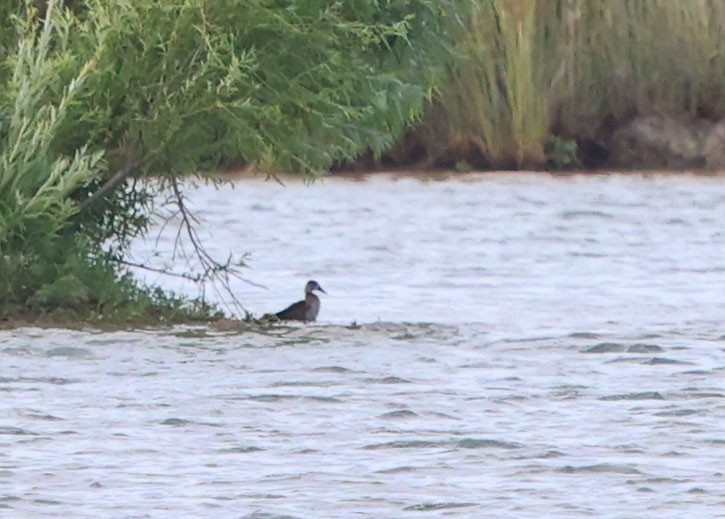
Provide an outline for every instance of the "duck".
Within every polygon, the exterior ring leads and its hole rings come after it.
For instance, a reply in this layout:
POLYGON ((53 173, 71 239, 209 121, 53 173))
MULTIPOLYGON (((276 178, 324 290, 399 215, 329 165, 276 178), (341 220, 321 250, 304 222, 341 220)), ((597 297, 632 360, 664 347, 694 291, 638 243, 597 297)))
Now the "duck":
POLYGON ((317 291, 327 294, 327 292, 321 287, 317 281, 311 280, 306 283, 304 290, 305 294, 304 300, 296 302, 283 310, 274 315, 281 320, 291 320, 309 322, 315 321, 320 309, 320 298, 312 292, 317 291))

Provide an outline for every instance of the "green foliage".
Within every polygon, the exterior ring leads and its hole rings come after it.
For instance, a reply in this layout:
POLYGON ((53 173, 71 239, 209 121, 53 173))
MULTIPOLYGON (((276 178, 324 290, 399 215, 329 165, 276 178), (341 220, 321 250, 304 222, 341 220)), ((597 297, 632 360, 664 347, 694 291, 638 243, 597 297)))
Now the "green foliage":
POLYGON ((560 170, 573 169, 581 166, 581 162, 578 157, 578 145, 575 139, 565 139, 555 136, 551 136, 545 140, 545 150, 547 157, 547 168, 555 170, 560 170))
POLYGON ((70 239, 65 241, 61 254, 52 262, 42 255, 38 257, 41 261, 21 264, 7 261, 7 257, 0 259, 0 289, 7 297, 0 301, 0 313, 13 313, 23 316, 48 316, 54 320, 62 322, 109 320, 116 322, 153 323, 171 323, 179 320, 204 319, 216 313, 216 309, 199 300, 192 300, 165 293, 159 289, 144 287, 113 263, 103 260, 101 256, 95 259, 87 257, 88 244, 75 243, 70 239))
POLYGON ((473 167, 472 166, 468 161, 464 160, 459 160, 455 162, 453 170, 460 173, 465 173, 473 171, 473 167))
POLYGON ((65 73, 69 77, 89 59, 96 63, 82 102, 78 103, 72 121, 56 142, 60 149, 73 149, 90 142, 108 151, 113 169, 132 159, 141 159, 143 172, 165 173, 172 169, 186 174, 216 167, 223 157, 241 157, 249 162, 266 160, 282 171, 318 171, 367 147, 379 152, 392 143, 411 119, 420 113, 430 91, 435 62, 424 50, 443 49, 442 40, 435 32, 438 18, 449 2, 399 1, 361 8, 361 1, 331 2, 316 0, 282 2, 215 0, 112 2, 88 0, 84 17, 74 24, 73 53, 77 57, 65 73))
MULTIPOLYGON (((77 189, 100 173, 104 165, 101 151, 90 152, 84 145, 69 155, 57 155, 51 148, 54 139, 69 116, 70 107, 80 92, 90 69, 84 67, 65 83, 55 73, 58 62, 51 51, 51 46, 56 45, 61 53, 68 44, 67 33, 58 38, 56 28, 48 21, 36 32, 34 25, 27 21, 19 21, 21 33, 16 51, 8 60, 10 73, 2 94, 3 103, 0 118, 0 249, 2 268, 0 274, 4 282, 11 285, 21 279, 13 275, 22 272, 30 273, 39 263, 54 262, 76 210, 75 205, 70 197, 77 189)), ((9 286, 5 294, 18 294, 19 290, 9 286)), ((68 27, 67 20, 59 19, 59 27, 68 27)))

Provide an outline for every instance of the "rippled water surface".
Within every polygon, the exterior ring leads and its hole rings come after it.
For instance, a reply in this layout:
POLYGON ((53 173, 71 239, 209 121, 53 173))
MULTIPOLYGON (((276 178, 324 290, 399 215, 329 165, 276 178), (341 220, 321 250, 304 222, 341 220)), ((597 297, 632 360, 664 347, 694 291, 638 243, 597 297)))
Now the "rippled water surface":
MULTIPOLYGON (((363 181, 329 179, 311 186, 291 181, 285 186, 246 179, 220 191, 205 187, 188 195, 201 223, 200 232, 214 254, 252 252, 246 277, 264 288, 236 280, 234 289, 248 310, 256 314, 275 311, 300 298, 304 282, 314 277, 327 291, 318 324, 249 330, 194 327, 116 332, 23 329, 0 332, 0 517, 588 517, 725 517, 725 197, 725 179, 688 176, 590 176, 475 175, 439 180, 376 176, 363 181)), ((176 230, 169 225, 158 239, 135 245, 138 261, 168 261, 176 230)), ((173 279, 147 279, 193 294, 193 288, 173 279)))

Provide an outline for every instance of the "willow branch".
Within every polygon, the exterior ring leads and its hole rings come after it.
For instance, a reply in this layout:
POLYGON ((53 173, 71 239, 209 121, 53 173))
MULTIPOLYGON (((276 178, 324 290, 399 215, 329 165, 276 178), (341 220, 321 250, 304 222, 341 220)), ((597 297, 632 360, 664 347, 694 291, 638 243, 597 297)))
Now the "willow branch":
POLYGON ((186 206, 184 197, 178 184, 177 175, 173 174, 170 179, 170 183, 175 203, 177 209, 176 214, 180 217, 181 221, 176 235, 174 247, 174 257, 179 250, 191 269, 190 259, 184 250, 182 236, 186 235, 194 250, 193 254, 199 261, 202 271, 196 278, 198 282, 213 281, 211 285, 218 295, 222 296, 217 285, 221 285, 224 293, 231 298, 235 307, 245 312, 244 307, 235 295, 231 286, 231 276, 235 277, 245 282, 256 285, 242 277, 240 273, 232 267, 232 256, 228 257, 226 263, 221 263, 214 259, 204 247, 199 238, 195 226, 199 222, 186 206))
POLYGON ((127 163, 110 178, 96 191, 89 197, 78 204, 78 212, 82 212, 89 207, 94 204, 129 176, 138 166, 138 162, 132 161, 127 163))
POLYGON ((166 268, 153 267, 144 263, 140 263, 126 260, 121 258, 116 258, 115 261, 120 264, 127 266, 161 274, 172 277, 182 278, 194 282, 198 282, 202 280, 202 275, 199 274, 195 275, 171 271, 166 268))

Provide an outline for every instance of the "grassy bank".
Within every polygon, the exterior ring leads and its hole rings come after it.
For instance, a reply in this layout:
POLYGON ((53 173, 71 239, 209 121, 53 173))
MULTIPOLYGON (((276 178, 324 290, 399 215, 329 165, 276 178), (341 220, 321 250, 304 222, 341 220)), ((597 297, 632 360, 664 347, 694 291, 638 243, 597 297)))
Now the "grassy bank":
POLYGON ((725 115, 725 3, 715 0, 676 2, 668 0, 638 0, 615 2, 603 0, 472 0, 472 14, 466 22, 466 30, 458 41, 458 58, 449 64, 435 99, 420 124, 385 155, 390 164, 507 169, 538 167, 581 167, 580 161, 605 152, 613 131, 637 115, 668 114, 676 117, 721 120, 725 115))

